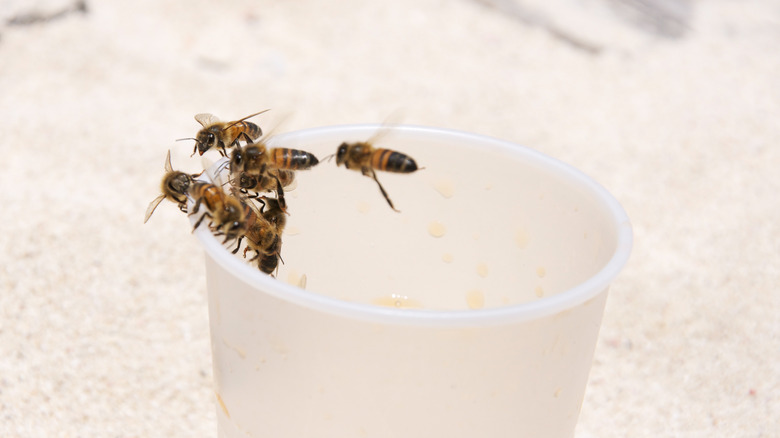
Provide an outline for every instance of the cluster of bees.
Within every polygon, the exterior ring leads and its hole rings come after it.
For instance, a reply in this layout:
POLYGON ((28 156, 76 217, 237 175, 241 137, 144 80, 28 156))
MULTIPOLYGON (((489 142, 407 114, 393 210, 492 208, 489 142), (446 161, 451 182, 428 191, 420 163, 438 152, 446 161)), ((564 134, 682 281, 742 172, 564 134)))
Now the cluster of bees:
MULTIPOLYGON (((282 237, 288 213, 283 191, 295 180, 295 171, 311 169, 320 162, 311 152, 287 148, 267 148, 261 127, 246 119, 262 114, 265 110, 231 122, 225 122, 208 113, 196 114, 195 119, 202 127, 193 138, 183 139, 196 141, 193 152, 202 155, 213 148, 229 159, 226 164, 229 176, 227 182, 223 183, 220 176, 224 166, 213 175, 210 182, 199 179, 202 174, 190 174, 173 169, 168 150, 161 186, 161 194, 150 203, 146 211, 144 223, 148 221, 159 204, 165 199, 176 203, 181 211, 186 213, 188 201, 194 203, 190 215, 200 215, 194 224, 194 229, 207 220, 208 226, 214 235, 224 237, 223 244, 235 247, 232 252, 236 255, 244 242, 244 259, 251 250, 254 254, 249 261, 256 264, 262 272, 271 275, 277 270, 281 257, 282 237)), ((408 174, 419 169, 416 162, 409 156, 397 151, 375 147, 369 142, 340 143, 335 154, 337 166, 343 165, 373 179, 390 207, 397 210, 376 176, 376 170, 408 174)))

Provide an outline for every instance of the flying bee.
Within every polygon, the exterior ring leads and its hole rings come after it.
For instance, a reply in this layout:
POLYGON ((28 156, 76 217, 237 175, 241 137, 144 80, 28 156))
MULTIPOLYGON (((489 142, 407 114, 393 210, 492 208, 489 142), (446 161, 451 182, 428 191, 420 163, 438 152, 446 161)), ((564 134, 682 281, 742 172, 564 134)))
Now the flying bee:
POLYGON ((214 115, 207 113, 202 113, 195 115, 195 120, 203 127, 195 136, 196 144, 192 156, 197 152, 201 155, 213 147, 219 148, 221 155, 227 156, 226 147, 239 146, 239 141, 243 139, 246 143, 251 143, 262 136, 262 129, 257 125, 251 122, 245 120, 268 111, 264 110, 250 115, 236 121, 230 122, 222 122, 214 115))
POLYGON ((188 190, 193 183, 193 177, 197 176, 178 171, 173 170, 171 163, 171 155, 169 150, 166 157, 165 166, 166 173, 163 177, 161 185, 161 194, 150 203, 145 214, 144 223, 147 222, 157 207, 165 198, 177 203, 181 211, 186 212, 186 206, 188 190))
POLYGON ((225 236, 223 244, 229 241, 239 239, 246 234, 249 224, 249 219, 252 211, 250 206, 245 203, 238 197, 228 194, 218 185, 200 181, 196 181, 190 187, 188 194, 195 202, 190 215, 197 214, 203 205, 206 209, 194 225, 193 230, 197 228, 207 216, 210 221, 210 227, 215 234, 225 236))
POLYGON ((359 171, 364 175, 373 178, 377 183, 382 194, 392 209, 398 212, 388 195, 376 176, 376 170, 398 173, 410 173, 419 169, 414 159, 405 154, 388 149, 374 147, 370 141, 350 143, 344 142, 337 148, 336 159, 337 166, 343 164, 347 169, 351 169, 359 171))
POLYGON ((317 157, 307 151, 285 148, 273 148, 268 150, 263 143, 255 143, 236 148, 231 154, 230 167, 233 182, 238 180, 238 185, 246 191, 251 190, 256 192, 275 191, 279 204, 283 210, 287 210, 283 187, 291 184, 294 179, 294 170, 304 170, 309 169, 319 163, 317 157))

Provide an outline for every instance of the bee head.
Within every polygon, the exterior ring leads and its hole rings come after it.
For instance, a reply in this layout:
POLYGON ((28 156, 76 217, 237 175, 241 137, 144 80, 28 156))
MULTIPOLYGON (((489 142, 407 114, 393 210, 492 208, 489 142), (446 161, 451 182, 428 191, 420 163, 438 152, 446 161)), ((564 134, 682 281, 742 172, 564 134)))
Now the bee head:
POLYGON ((218 146, 218 137, 210 128, 205 128, 200 130, 196 136, 197 148, 200 155, 201 155, 211 148, 218 146))
POLYGON ((349 146, 346 142, 343 142, 339 147, 336 154, 336 158, 337 166, 343 164, 346 160, 348 150, 349 146))
POLYGON ((242 150, 240 147, 236 147, 231 153, 230 166, 231 171, 236 171, 243 168, 244 159, 244 155, 242 150))
POLYGON ((186 201, 186 196, 190 186, 192 183, 192 177, 184 172, 174 171, 165 180, 166 187, 167 189, 167 193, 179 202, 186 201))
POLYGON ((243 172, 239 176, 239 187, 246 189, 250 189, 256 187, 258 182, 254 176, 249 175, 243 172))

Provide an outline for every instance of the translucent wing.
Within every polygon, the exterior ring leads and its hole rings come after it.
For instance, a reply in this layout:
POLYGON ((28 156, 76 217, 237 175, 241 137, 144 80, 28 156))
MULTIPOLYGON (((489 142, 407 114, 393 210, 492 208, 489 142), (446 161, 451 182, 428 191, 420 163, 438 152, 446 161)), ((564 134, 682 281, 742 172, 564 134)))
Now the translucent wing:
POLYGON ((392 133, 393 129, 399 125, 402 119, 401 112, 395 111, 385 119, 381 125, 376 132, 370 138, 366 140, 366 143, 374 145, 379 142, 392 133))
POLYGON ((203 168, 209 181, 212 183, 221 187, 227 184, 223 178, 223 173, 229 172, 229 160, 223 157, 215 163, 205 157, 202 157, 201 162, 203 168))
POLYGON ((199 113, 194 116, 195 120, 204 127, 204 128, 215 124, 219 122, 218 118, 212 114, 208 113, 199 113))
POLYGON ((161 194, 150 203, 147 209, 145 214, 144 223, 148 221, 152 214, 165 197, 165 195, 161 194))
POLYGON ((172 172, 173 170, 171 162, 171 154, 170 150, 168 150, 165 163, 165 171, 168 172, 172 172))
MULTIPOLYGON (((241 122, 245 121, 245 120, 263 113, 264 113, 271 110, 267 109, 244 117, 243 118, 236 121, 230 123, 223 128, 222 129, 223 131, 241 122)), ((196 118, 197 120, 197 115, 196 118)))

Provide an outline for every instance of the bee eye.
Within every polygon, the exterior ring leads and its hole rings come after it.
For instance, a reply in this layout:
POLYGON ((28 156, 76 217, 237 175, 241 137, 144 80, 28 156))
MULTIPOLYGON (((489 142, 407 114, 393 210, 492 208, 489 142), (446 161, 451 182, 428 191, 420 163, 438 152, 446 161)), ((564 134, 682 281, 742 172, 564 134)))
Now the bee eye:
POLYGON ((207 139, 208 142, 210 143, 214 142, 216 138, 214 134, 210 133, 209 132, 207 139))

